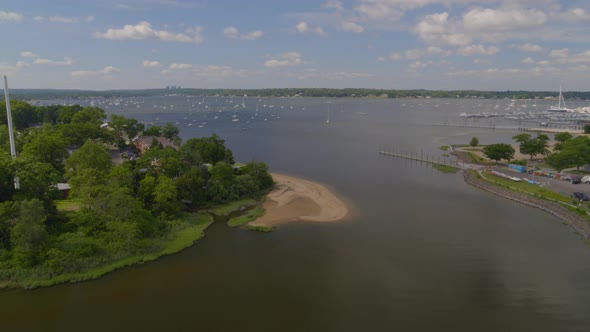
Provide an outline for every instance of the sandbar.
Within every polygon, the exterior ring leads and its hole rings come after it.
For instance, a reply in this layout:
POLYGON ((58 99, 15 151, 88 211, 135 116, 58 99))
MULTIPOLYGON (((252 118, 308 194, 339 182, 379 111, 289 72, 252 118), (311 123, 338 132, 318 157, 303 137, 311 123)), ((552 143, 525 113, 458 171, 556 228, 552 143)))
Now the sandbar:
POLYGON ((250 225, 257 226, 275 226, 281 223, 297 220, 319 222, 332 222, 340 220, 347 216, 349 212, 347 205, 331 191, 325 186, 319 183, 295 177, 275 173, 271 173, 272 177, 275 182, 275 188, 267 196, 263 206, 266 211, 265 215, 251 222, 250 225))

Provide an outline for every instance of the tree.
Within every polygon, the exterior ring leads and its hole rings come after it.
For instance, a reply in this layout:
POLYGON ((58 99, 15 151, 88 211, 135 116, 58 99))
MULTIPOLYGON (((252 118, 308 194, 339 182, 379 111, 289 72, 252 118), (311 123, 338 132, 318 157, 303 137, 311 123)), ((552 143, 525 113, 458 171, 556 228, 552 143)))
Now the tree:
POLYGON ((58 171, 50 164, 32 159, 30 156, 22 156, 16 160, 14 168, 19 179, 20 183, 20 194, 29 199, 34 198, 48 202, 59 197, 59 192, 56 187, 57 182, 59 181, 60 175, 58 171))
POLYGON ((13 259, 16 265, 20 267, 29 267, 34 265, 39 251, 42 247, 47 237, 47 232, 44 224, 46 217, 46 213, 40 200, 34 199, 29 201, 21 201, 18 205, 18 217, 10 235, 13 248, 13 259))
POLYGON ((63 170, 63 161, 69 156, 66 141, 60 132, 56 131, 52 126, 46 125, 42 129, 31 132, 27 142, 23 146, 22 155, 30 157, 33 160, 51 164, 55 169, 60 171, 63 170))
POLYGON ((588 124, 584 126, 583 129, 585 134, 590 134, 590 124, 588 124))
POLYGON ((82 110, 82 107, 79 105, 73 105, 69 106, 64 106, 59 109, 58 117, 57 119, 58 123, 67 124, 71 122, 74 115, 82 110))
POLYGON ((581 136, 568 140, 562 144, 562 146, 559 152, 553 154, 547 158, 547 162, 558 171, 570 167, 576 167, 579 171, 579 167, 590 162, 590 139, 586 136, 581 136))
MULTIPOLYGON (((14 127, 18 130, 26 129, 31 123, 39 122, 35 108, 31 105, 26 102, 18 100, 12 100, 11 103, 12 118, 14 127)), ((4 102, 0 102, 0 109, 3 112, 0 112, 0 124, 7 124, 6 106, 4 102)))
POLYGON ((549 152, 547 148, 548 146, 549 137, 544 134, 538 134, 536 138, 532 139, 530 134, 523 133, 513 137, 514 140, 519 143, 519 149, 522 154, 530 155, 530 159, 539 154, 548 154, 549 152))
POLYGON ((173 182, 169 177, 165 176, 159 176, 157 180, 157 184, 154 191, 154 198, 153 211, 158 215, 164 216, 168 218, 177 216, 179 212, 180 208, 180 203, 177 198, 178 194, 177 189, 173 182))
POLYGON ((4 202, 11 199, 14 192, 14 169, 11 156, 7 153, 3 151, 0 151, 0 202, 4 202))
POLYGON ((179 129, 171 123, 169 122, 168 121, 162 129, 162 136, 172 140, 175 136, 176 138, 179 133, 179 129))
POLYGON ((175 182, 178 192, 178 198, 181 200, 187 200, 192 202, 192 206, 198 206, 199 203, 204 200, 204 192, 203 187, 205 182, 202 176, 200 169, 196 167, 192 167, 187 171, 177 178, 175 182))
POLYGON ((153 175, 163 174, 171 178, 174 178, 180 175, 187 167, 187 165, 181 161, 179 152, 172 148, 169 147, 165 148, 153 147, 144 152, 144 153, 137 161, 137 165, 141 168, 147 168, 153 175))
POLYGON ((572 139, 573 137, 573 135, 568 132, 559 132, 561 133, 557 133, 554 135, 554 139, 557 143, 554 145, 554 149, 557 150, 561 150, 562 147, 564 143, 572 139))
POLYGON ((142 133, 143 136, 155 136, 159 137, 162 136, 162 127, 155 125, 153 125, 144 130, 142 133))
POLYGON ((473 137, 470 141, 469 145, 473 147, 476 147, 479 143, 479 141, 477 137, 473 137))
POLYGON ((192 165, 199 165, 200 162, 214 165, 222 161, 229 164, 233 164, 234 162, 232 151, 225 147, 224 140, 220 139, 216 134, 213 134, 209 137, 199 138, 195 138, 187 140, 180 149, 180 152, 183 157, 183 160, 192 165))
POLYGON ((71 119, 71 123, 86 123, 91 124, 96 126, 100 126, 103 122, 106 117, 104 110, 94 107, 86 107, 81 110, 73 115, 71 119))
POLYGON ((67 172, 66 174, 68 178, 72 178, 85 169, 94 169, 101 173, 107 173, 112 165, 111 157, 107 149, 103 144, 97 143, 91 140, 87 140, 78 150, 74 151, 70 157, 66 161, 66 168, 67 172))
POLYGON ((512 159, 515 151, 513 147, 509 144, 501 143, 496 144, 492 144, 484 147, 483 152, 486 157, 497 162, 503 159, 508 160, 512 159))

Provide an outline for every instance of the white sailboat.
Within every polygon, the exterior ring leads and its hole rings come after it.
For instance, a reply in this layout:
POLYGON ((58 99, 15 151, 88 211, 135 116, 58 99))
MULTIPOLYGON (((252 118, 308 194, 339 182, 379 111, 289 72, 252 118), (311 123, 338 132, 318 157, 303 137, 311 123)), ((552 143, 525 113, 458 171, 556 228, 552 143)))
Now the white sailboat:
POLYGON ((550 106, 549 109, 545 110, 548 112, 567 112, 570 110, 568 109, 567 109, 564 98, 562 92, 561 86, 560 86, 558 102, 558 105, 556 106, 550 106))

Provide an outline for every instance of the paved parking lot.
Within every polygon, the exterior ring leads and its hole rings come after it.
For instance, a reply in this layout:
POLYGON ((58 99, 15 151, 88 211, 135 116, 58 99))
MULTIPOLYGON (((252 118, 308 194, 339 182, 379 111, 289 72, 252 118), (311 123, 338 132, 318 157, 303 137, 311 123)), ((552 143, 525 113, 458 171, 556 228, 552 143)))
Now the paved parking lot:
POLYGON ((508 168, 504 167, 492 167, 493 170, 509 175, 516 177, 530 179, 542 183, 542 185, 547 187, 554 191, 567 195, 572 196, 574 192, 581 192, 585 193, 590 197, 590 184, 581 183, 579 184, 573 184, 569 181, 566 181, 558 179, 553 179, 548 177, 533 175, 525 173, 520 173, 508 168))

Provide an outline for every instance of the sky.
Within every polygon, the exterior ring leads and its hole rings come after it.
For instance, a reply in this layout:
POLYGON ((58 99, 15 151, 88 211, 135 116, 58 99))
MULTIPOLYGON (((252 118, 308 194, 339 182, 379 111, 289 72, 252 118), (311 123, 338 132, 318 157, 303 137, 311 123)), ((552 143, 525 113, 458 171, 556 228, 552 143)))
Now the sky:
POLYGON ((339 88, 529 90, 558 91, 560 84, 565 91, 590 91, 590 1, 586 0, 233 0, 18 0, 0 0, 0 73, 8 76, 11 88, 91 89, 95 90, 157 88, 173 85, 191 88, 279 88, 312 87, 339 88))

